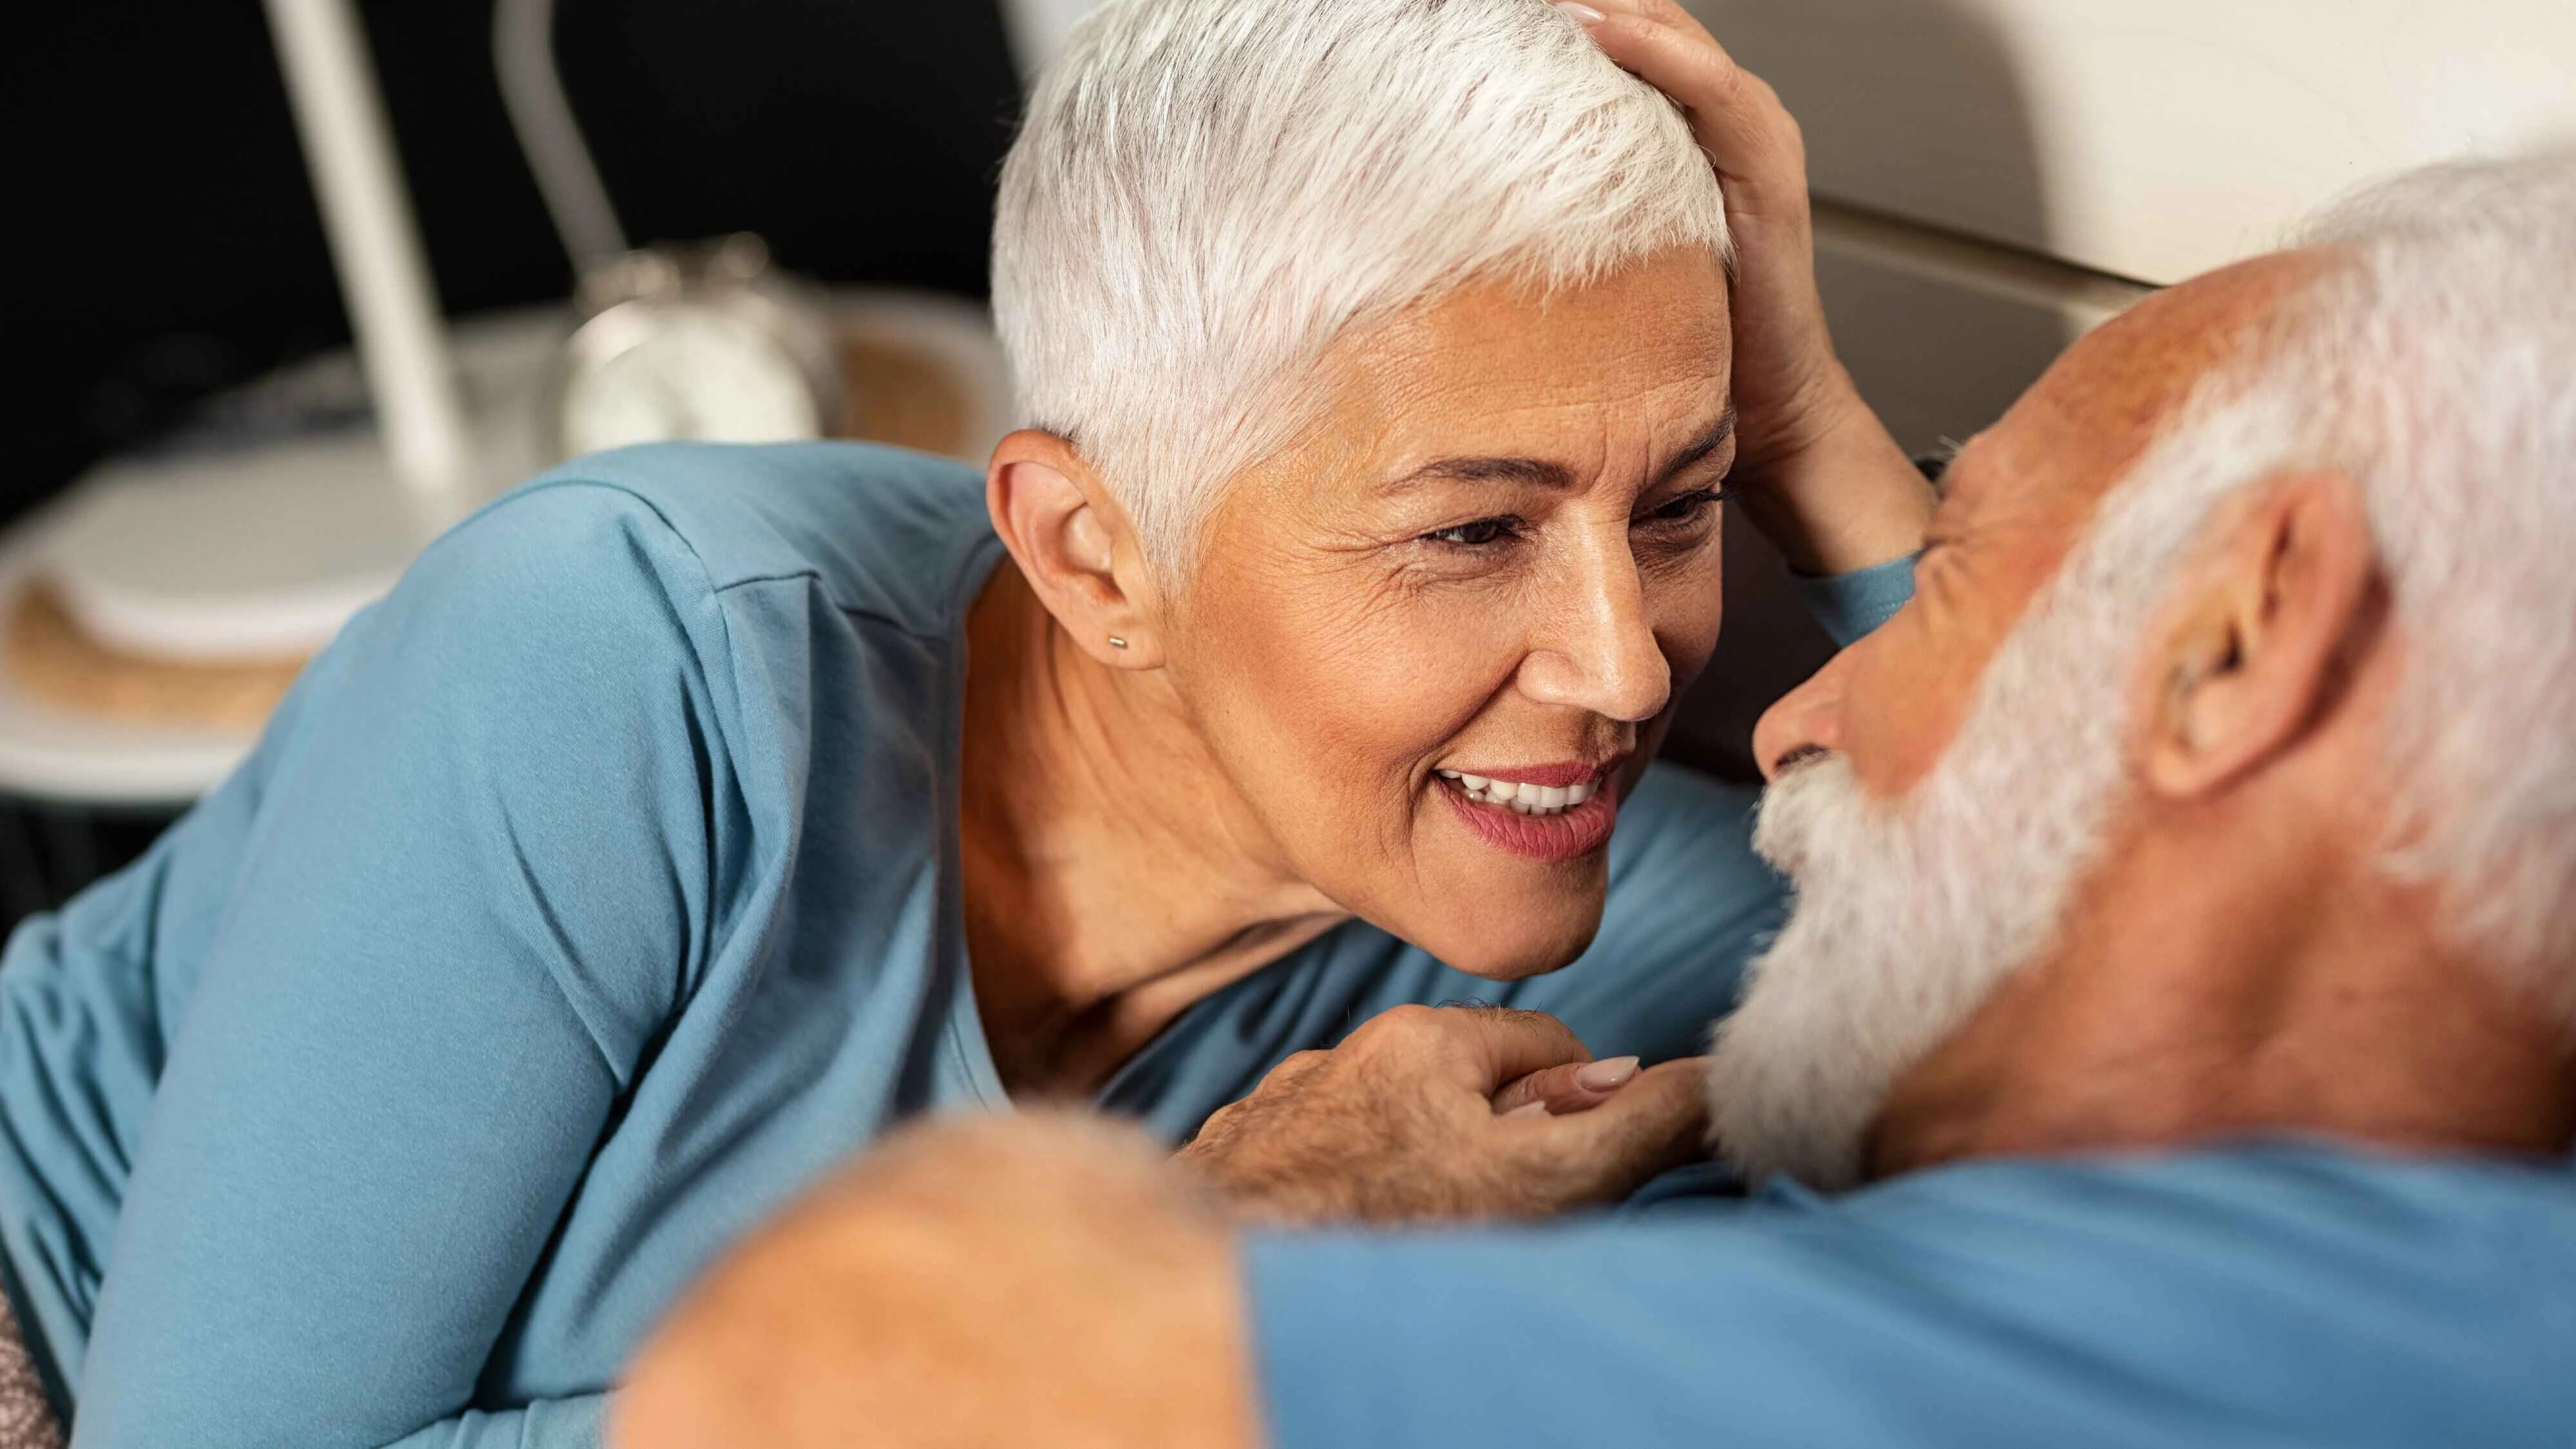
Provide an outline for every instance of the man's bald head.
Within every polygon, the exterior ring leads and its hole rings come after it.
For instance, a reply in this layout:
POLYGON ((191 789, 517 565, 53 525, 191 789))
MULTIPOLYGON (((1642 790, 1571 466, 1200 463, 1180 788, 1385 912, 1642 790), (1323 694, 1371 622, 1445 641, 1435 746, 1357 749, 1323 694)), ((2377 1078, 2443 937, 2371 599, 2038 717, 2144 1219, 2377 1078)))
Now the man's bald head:
POLYGON ((2077 342, 1977 443, 1976 452, 1993 454, 1993 467, 2057 500, 2087 520, 2105 492, 2127 475, 2212 378, 2249 363, 2250 355, 2278 325, 2283 307, 2338 263, 2331 251, 2303 249, 2270 254, 2209 273, 2154 294, 2077 342))
POLYGON ((2245 368, 2291 304, 2336 264, 2331 253, 2306 250, 2259 257, 2157 293, 2076 343, 1994 426, 1979 434, 1951 461, 1931 536, 1938 582, 1959 575, 1972 587, 1944 591, 1942 627, 1931 641, 1846 656, 1765 718, 1756 757, 1776 764, 1798 733, 1806 698, 1839 695, 1854 668, 1870 674, 1859 686, 1892 704, 1886 712, 1842 722, 1865 738, 1824 742, 1851 755, 1860 781, 1882 799, 1903 795, 1942 756, 1973 701, 1974 681, 2095 521, 2098 507, 2216 379, 2245 368))
MULTIPOLYGON (((2392 771, 2412 785, 2393 861, 2420 874, 2460 876, 2459 923, 2510 956, 2576 957, 2576 833, 2576 630, 2576 573, 2561 564, 2576 535, 2576 152, 2511 164, 2434 168, 2366 194, 2326 217, 2305 246, 2234 265, 2158 294, 2082 340, 1954 463, 1936 536, 1992 531, 1999 538, 1975 621, 1990 655, 2083 545, 2131 554, 2126 566, 2157 591, 2228 502, 2285 473, 2326 471, 2351 477, 2360 491, 2402 632, 2416 657, 2392 733, 2392 771), (2116 491, 2131 509, 2170 514, 2172 536, 2149 550, 2104 522, 2116 491)), ((2576 1027, 2576 980, 2557 989, 2576 1027)))

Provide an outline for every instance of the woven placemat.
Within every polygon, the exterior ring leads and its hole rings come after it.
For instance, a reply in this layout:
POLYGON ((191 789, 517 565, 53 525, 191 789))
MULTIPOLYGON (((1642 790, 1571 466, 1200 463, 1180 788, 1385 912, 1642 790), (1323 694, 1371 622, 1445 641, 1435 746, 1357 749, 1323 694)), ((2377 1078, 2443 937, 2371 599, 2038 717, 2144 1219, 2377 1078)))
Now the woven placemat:
POLYGON ((215 664, 177 663, 125 653, 98 642, 79 628, 50 587, 40 583, 21 589, 8 605, 0 653, 14 685, 31 698, 67 711, 125 723, 237 732, 255 730, 267 717, 302 668, 303 658, 234 661, 215 664))
MULTIPOLYGON (((32 698, 66 711, 123 723, 229 732, 253 732, 265 721, 303 666, 304 657, 179 664, 108 648, 81 630, 52 589, 40 582, 18 590, 0 627, 0 662, 16 687, 32 698)), ((853 334, 843 339, 842 356, 849 392, 843 435, 955 456, 976 446, 967 435, 974 409, 969 384, 944 360, 895 340, 853 334)))
POLYGON ((844 338, 842 360, 848 393, 842 436, 887 443, 950 456, 965 456, 977 443, 968 434, 973 404, 969 386, 945 361, 888 339, 853 336, 844 338))

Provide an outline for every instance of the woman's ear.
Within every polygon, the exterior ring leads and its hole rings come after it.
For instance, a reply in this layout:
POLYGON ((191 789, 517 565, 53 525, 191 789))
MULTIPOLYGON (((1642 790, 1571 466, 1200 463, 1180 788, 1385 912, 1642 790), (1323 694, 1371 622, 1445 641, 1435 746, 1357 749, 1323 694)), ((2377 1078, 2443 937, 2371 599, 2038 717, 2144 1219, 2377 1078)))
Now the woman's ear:
POLYGON ((997 447, 988 469, 987 498, 992 524, 1034 592, 1079 646, 1099 661, 1116 667, 1151 668, 1161 663, 1160 608, 1132 522, 1089 464, 1066 438, 1033 429, 1011 433, 997 447))
POLYGON ((2378 560, 2358 484, 2337 473, 2287 475, 2260 485, 2220 522, 2217 546, 2187 569, 2149 654, 2140 687, 2153 692, 2138 715, 2149 727, 2143 772, 2149 789, 2174 799, 2216 792, 2295 745, 2334 706, 2378 605, 2378 560))

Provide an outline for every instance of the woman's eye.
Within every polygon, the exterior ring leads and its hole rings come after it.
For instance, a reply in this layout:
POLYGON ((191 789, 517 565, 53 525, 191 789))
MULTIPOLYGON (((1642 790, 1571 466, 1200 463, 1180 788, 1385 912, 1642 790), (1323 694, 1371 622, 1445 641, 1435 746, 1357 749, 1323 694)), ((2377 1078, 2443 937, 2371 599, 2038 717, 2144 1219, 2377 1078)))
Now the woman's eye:
POLYGON ((1519 520, 1509 517, 1494 517, 1434 531, 1423 536, 1428 541, 1466 548, 1483 548, 1516 536, 1519 520))
POLYGON ((1646 517, 1651 522, 1684 522, 1697 517, 1709 507, 1722 501, 1726 495, 1722 488, 1710 487, 1677 496, 1651 511, 1646 517))

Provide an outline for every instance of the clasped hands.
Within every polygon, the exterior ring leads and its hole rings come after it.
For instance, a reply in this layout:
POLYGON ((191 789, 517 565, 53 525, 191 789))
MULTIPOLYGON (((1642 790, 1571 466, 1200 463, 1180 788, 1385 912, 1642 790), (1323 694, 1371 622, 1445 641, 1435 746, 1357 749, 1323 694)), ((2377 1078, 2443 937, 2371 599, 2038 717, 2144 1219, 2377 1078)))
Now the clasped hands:
POLYGON ((1176 1159, 1186 1172, 1221 1195, 1237 1214, 1270 1222, 1411 1221, 1538 1217, 1581 1204, 1617 1200, 1652 1176, 1699 1156, 1704 1120, 1697 1059, 1639 1070, 1631 1057, 1598 1063, 1564 1023, 1542 1013, 1475 1006, 1405 1006, 1369 1020, 1334 1049, 1298 1053, 1272 1070, 1251 1095, 1215 1113, 1176 1159))

